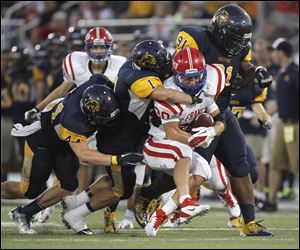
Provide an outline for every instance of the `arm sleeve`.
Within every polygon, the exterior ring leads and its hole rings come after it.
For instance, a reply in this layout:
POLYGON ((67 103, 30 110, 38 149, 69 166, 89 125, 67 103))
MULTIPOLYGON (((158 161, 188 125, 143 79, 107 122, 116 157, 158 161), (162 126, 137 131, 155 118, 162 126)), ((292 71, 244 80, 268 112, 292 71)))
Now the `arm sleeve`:
POLYGON ((142 99, 147 98, 157 87, 162 86, 162 82, 161 81, 158 77, 154 76, 146 76, 148 77, 144 77, 137 80, 131 84, 130 89, 136 96, 142 99))
POLYGON ((206 108, 206 112, 210 114, 219 109, 219 108, 215 101, 214 101, 206 108))

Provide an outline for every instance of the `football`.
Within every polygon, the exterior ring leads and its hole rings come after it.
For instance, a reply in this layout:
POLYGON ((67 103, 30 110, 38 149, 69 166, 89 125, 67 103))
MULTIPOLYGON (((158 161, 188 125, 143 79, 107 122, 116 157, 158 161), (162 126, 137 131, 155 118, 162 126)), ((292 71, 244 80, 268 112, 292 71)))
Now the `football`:
POLYGON ((192 123, 191 126, 193 128, 203 127, 207 127, 214 126, 215 123, 213 117, 207 113, 203 113, 199 115, 198 115, 192 123))

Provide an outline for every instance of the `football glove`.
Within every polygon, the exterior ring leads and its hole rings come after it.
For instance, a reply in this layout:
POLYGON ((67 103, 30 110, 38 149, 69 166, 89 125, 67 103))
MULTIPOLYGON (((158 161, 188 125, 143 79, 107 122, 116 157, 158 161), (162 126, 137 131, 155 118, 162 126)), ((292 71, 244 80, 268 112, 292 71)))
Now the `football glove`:
POLYGON ((194 128, 193 127, 192 132, 196 132, 192 136, 188 138, 189 145, 194 148, 197 147, 202 147, 206 148, 209 147, 209 146, 213 140, 215 135, 216 135, 215 131, 213 127, 197 127, 199 128, 194 128))
POLYGON ((30 110, 25 112, 24 117, 26 122, 31 123, 40 119, 40 113, 39 111, 36 107, 30 110))
POLYGON ((192 100, 192 104, 199 104, 203 102, 203 99, 196 95, 193 96, 191 95, 192 100))
POLYGON ((124 167, 134 166, 138 163, 142 161, 144 157, 143 158, 143 154, 132 152, 124 154, 112 156, 112 160, 111 161, 112 165, 118 165, 124 167))
POLYGON ((258 83, 258 84, 260 88, 264 88, 269 87, 272 83, 272 78, 271 74, 267 71, 267 69, 261 66, 258 66, 255 70, 256 75, 255 82, 258 83))
POLYGON ((269 129, 269 131, 272 127, 272 123, 268 121, 265 121, 258 119, 258 121, 261 127, 266 128, 264 129, 269 129))

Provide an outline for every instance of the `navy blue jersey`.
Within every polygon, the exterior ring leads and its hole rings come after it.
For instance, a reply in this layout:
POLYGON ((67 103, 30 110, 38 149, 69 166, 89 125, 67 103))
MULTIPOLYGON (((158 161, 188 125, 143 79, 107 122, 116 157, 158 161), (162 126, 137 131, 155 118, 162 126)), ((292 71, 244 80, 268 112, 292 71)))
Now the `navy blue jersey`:
POLYGON ((61 145, 65 145, 69 142, 80 142, 87 141, 87 138, 91 136, 98 128, 90 124, 87 119, 80 107, 80 101, 85 90, 87 88, 92 85, 97 84, 105 85, 112 88, 112 84, 105 76, 96 74, 92 76, 89 80, 72 91, 68 93, 66 97, 58 101, 58 99, 48 104, 42 113, 41 120, 42 124, 42 128, 48 133, 55 144, 61 145))
POLYGON ((121 109, 124 112, 128 111, 134 114, 143 124, 147 124, 148 122, 149 111, 153 104, 153 102, 147 97, 158 87, 163 85, 159 77, 155 72, 143 70, 139 70, 133 66, 133 61, 130 59, 121 67, 118 76, 118 80, 116 86, 115 92, 120 101, 121 109))
POLYGON ((267 94, 267 92, 268 88, 261 89, 258 85, 247 85, 237 90, 233 90, 231 95, 230 108, 237 118, 241 118, 243 115, 244 110, 245 111, 246 107, 251 105, 254 103, 261 103, 265 101, 267 94))
POLYGON ((224 89, 216 101, 221 111, 223 111, 229 106, 230 102, 232 88, 230 86, 230 81, 235 78, 240 69, 240 63, 244 61, 245 62, 251 61, 251 48, 250 44, 245 48, 242 51, 239 55, 228 57, 225 51, 215 40, 212 34, 206 29, 202 28, 198 26, 187 26, 182 28, 177 37, 176 46, 177 50, 181 49, 187 46, 200 50, 203 54, 207 63, 212 64, 216 64, 220 66, 224 71, 226 75, 226 85, 224 89))

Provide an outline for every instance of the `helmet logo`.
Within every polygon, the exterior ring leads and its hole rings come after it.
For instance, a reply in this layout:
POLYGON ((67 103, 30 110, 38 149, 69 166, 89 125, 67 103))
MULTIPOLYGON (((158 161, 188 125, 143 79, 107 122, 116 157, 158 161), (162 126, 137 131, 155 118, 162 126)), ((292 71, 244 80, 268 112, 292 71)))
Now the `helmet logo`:
POLYGON ((216 19, 217 23, 221 25, 221 24, 226 23, 229 17, 229 15, 227 11, 223 10, 216 16, 216 19))
POLYGON ((157 63, 155 57, 153 55, 146 53, 143 57, 139 62, 140 66, 145 67, 147 67, 147 65, 155 65, 157 63))
POLYGON ((96 100, 92 99, 87 100, 84 104, 84 107, 89 111, 92 113, 95 113, 100 111, 100 102, 96 100))

